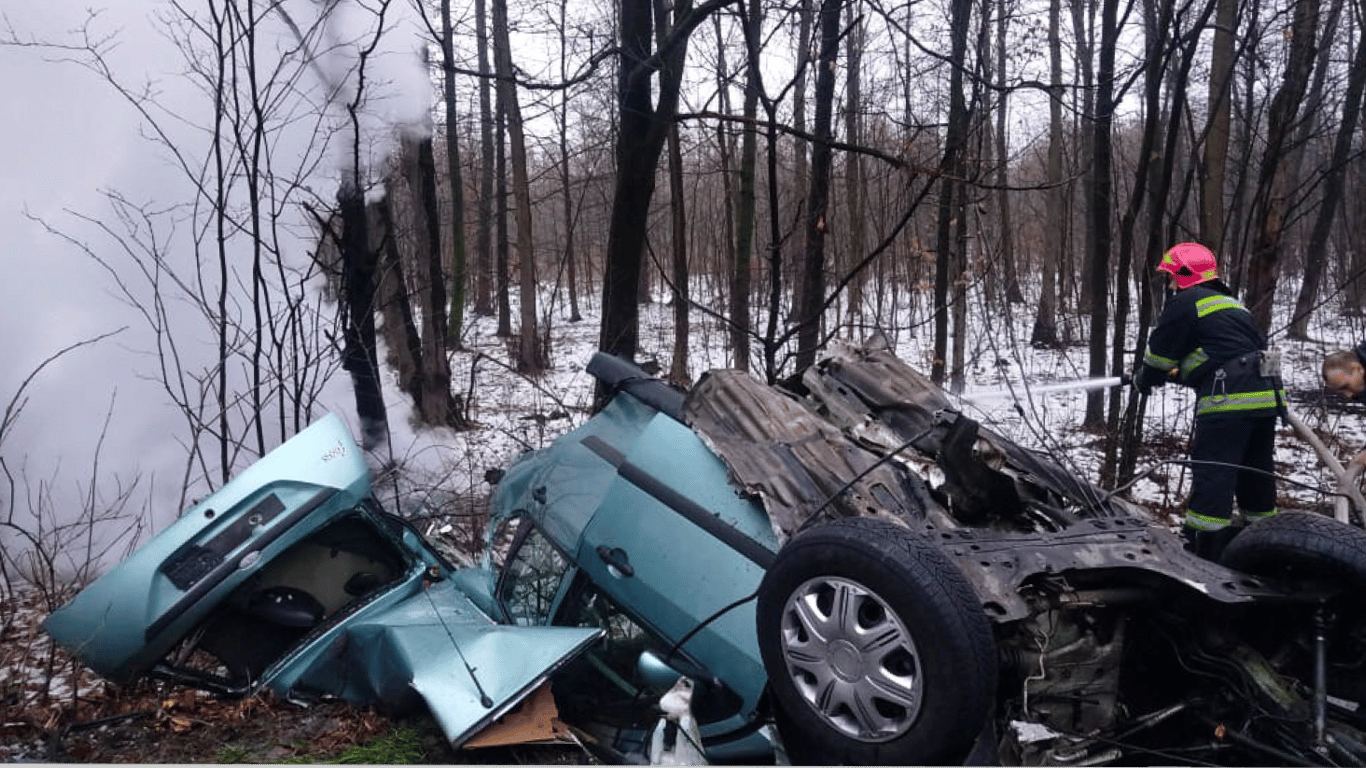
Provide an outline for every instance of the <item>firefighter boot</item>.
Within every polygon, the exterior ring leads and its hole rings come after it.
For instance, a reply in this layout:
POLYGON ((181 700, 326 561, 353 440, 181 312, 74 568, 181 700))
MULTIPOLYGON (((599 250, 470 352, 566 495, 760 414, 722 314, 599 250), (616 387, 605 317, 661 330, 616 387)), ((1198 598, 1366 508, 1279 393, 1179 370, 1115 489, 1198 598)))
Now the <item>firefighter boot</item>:
POLYGON ((1186 541, 1185 548, 1201 558, 1215 562, 1219 561, 1225 549, 1235 536, 1241 531, 1242 527, 1230 525, 1220 529, 1211 531, 1198 530, 1188 527, 1183 529, 1183 535, 1186 541))

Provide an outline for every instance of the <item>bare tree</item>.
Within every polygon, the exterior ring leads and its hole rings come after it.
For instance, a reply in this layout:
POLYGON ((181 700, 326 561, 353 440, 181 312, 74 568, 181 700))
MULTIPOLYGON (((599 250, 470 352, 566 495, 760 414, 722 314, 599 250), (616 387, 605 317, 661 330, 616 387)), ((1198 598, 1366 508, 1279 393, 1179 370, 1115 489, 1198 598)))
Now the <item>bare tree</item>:
MULTIPOLYGON (((444 338, 440 340, 444 358, 446 340, 454 348, 460 348, 465 304, 467 273, 467 255, 465 231, 465 209, 464 186, 456 105, 454 42, 454 31, 451 19, 450 0, 441 0, 442 29, 440 35, 442 54, 443 88, 443 104, 445 116, 445 140, 448 180, 451 198, 451 224, 449 230, 451 261, 449 284, 449 310, 444 338)), ((440 266, 441 253, 439 249, 435 254, 435 265, 440 266)))
POLYGON ((1280 85, 1272 99, 1267 116, 1267 135, 1254 193, 1251 223, 1255 229, 1249 262, 1249 279, 1246 297, 1248 308, 1264 331, 1269 330, 1280 261, 1282 237, 1287 227, 1285 218, 1292 183, 1286 168, 1291 150, 1290 138, 1314 63, 1320 0, 1302 0, 1294 4, 1288 54, 1280 85))
MULTIPOLYGON (((652 0, 622 0, 620 11, 620 41, 617 92, 619 121, 616 154, 617 167, 603 281, 600 349, 632 359, 637 352, 639 333, 638 288, 641 276, 650 204, 653 197, 658 161, 677 110, 688 41, 692 31, 714 11, 736 0, 711 0, 694 8, 689 0, 680 0, 673 5, 671 21, 652 0), (670 26, 656 49, 655 24, 670 26), (657 100, 652 97, 652 83, 658 75, 657 100)), ((606 393, 598 392, 601 403, 606 393)))
MULTIPOLYGON (((1087 181, 1088 197, 1087 214, 1089 237, 1087 257, 1091 301, 1089 332, 1089 371, 1092 376, 1105 376, 1108 363, 1107 334, 1109 319, 1108 285, 1110 276, 1109 261, 1112 245, 1113 179, 1112 131, 1117 95, 1115 72, 1115 53, 1120 30, 1118 15, 1119 0, 1101 0, 1100 38, 1094 111, 1090 116, 1093 128, 1092 165, 1087 181)), ((1085 428, 1100 429, 1104 424, 1104 392, 1094 390, 1087 393, 1085 428)))
MULTIPOLYGON (((1010 161, 1006 121, 1009 102, 1009 93, 1003 93, 996 107, 995 155, 996 171, 995 182, 997 189, 995 195, 998 223, 1000 256, 999 260, 1004 286, 1002 291, 1004 301, 1014 305, 1024 301, 1018 274, 1011 197, 1009 189, 1010 173, 1009 169, 1010 161)), ((1009 0, 1001 0, 997 7, 996 56, 995 74, 998 82, 1005 83, 1009 74, 1007 67, 1009 45, 1007 40, 1009 0)))
MULTIPOLYGON (((965 68, 972 4, 966 0, 954 0, 950 6, 949 101, 940 180, 940 193, 935 240, 935 324, 934 358, 931 368, 931 377, 937 383, 944 382, 949 346, 949 295, 960 283, 964 256, 955 245, 963 241, 955 235, 955 222, 962 222, 966 212, 966 189, 963 156, 966 149, 969 115, 965 92, 965 68)), ((961 369, 953 371, 956 385, 961 389, 961 369)))
POLYGON ((499 99, 505 117, 512 170, 512 189, 515 199, 516 233, 519 262, 519 306, 520 328, 516 363, 519 371, 535 375, 549 367, 547 351, 540 337, 537 309, 537 275, 532 220, 530 183, 522 118, 516 90, 507 17, 507 0, 492 0, 495 61, 499 99))
MULTIPOLYGON (((1356 50, 1349 74, 1346 94, 1343 102, 1341 116, 1325 178, 1323 199, 1314 222, 1305 256, 1304 278, 1297 298, 1289 332, 1290 339, 1309 340, 1309 321, 1315 308, 1322 281, 1323 270, 1328 260, 1325 256, 1329 249, 1329 235, 1341 204, 1352 147, 1363 105, 1363 94, 1366 90, 1366 45, 1359 36, 1356 42, 1356 50)), ((1358 19, 1362 19, 1363 6, 1359 1, 1356 5, 1358 19)))
MULTIPOLYGON (((474 284, 475 302, 474 310, 477 314, 490 315, 494 313, 493 300, 495 272, 492 237, 494 225, 494 186, 495 164, 494 126, 497 118, 490 94, 492 86, 491 69, 488 58, 489 42, 486 0, 474 0, 477 42, 480 143, 479 186, 477 209, 476 255, 477 261, 474 284)), ((506 314, 500 312, 500 333, 504 327, 502 320, 506 314)))
POLYGON ((836 60, 839 50, 840 26, 843 4, 842 0, 822 0, 818 13, 819 52, 816 61, 816 73, 813 93, 814 111, 812 128, 813 140, 805 222, 805 243, 801 282, 802 292, 797 305, 797 346, 795 362, 799 370, 813 365, 819 342, 823 312, 825 305, 825 239, 829 226, 828 213, 831 168, 833 161, 833 112, 836 60))
POLYGON ((1201 214, 1201 240, 1216 253, 1221 253, 1224 238, 1226 173, 1227 169, 1232 109, 1232 89, 1234 66, 1234 37, 1238 0, 1218 0, 1210 64, 1211 70, 1208 106, 1209 121, 1203 152, 1203 178, 1201 214))
POLYGON ((744 7, 743 26, 746 54, 746 67, 741 144, 736 190, 734 263, 730 291, 730 340, 733 368, 747 371, 750 361, 751 303, 753 256, 756 226, 757 186, 757 127, 755 123, 762 84, 760 50, 763 22, 763 9, 759 0, 747 0, 744 7))
MULTIPOLYGON (((1062 223, 1066 192, 1063 176, 1063 130, 1062 113, 1064 93, 1062 78, 1060 22, 1060 0, 1049 0, 1048 44, 1050 65, 1049 114, 1049 129, 1047 149, 1047 183, 1046 216, 1049 221, 1062 223)), ((1040 258, 1042 272, 1039 287, 1039 295, 1030 341, 1034 347, 1053 348, 1059 344, 1056 321, 1056 275, 1066 244, 1066 230, 1060 225, 1044 229, 1045 240, 1040 258)))

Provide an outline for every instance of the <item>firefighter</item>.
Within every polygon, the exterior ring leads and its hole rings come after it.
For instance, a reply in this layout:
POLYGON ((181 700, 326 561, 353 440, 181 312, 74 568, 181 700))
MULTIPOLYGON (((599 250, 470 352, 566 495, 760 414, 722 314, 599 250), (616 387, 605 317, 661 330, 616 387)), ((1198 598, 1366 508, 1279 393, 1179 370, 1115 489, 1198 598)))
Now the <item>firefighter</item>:
POLYGON ((1143 395, 1171 379, 1195 390, 1197 396, 1190 450, 1192 488, 1185 512, 1183 530, 1189 550, 1214 561, 1241 527, 1233 525, 1232 508, 1235 497, 1243 517, 1249 521, 1277 514, 1274 472, 1274 434, 1276 418, 1286 401, 1279 377, 1278 355, 1267 353, 1267 342, 1250 314, 1218 277, 1215 255, 1201 244, 1180 242, 1165 253, 1156 270, 1167 273, 1172 288, 1149 339, 1148 346, 1133 382, 1143 395))
POLYGON ((1322 365, 1322 376, 1327 389, 1349 399, 1366 403, 1366 341, 1362 341, 1354 350, 1338 350, 1327 354, 1322 365))

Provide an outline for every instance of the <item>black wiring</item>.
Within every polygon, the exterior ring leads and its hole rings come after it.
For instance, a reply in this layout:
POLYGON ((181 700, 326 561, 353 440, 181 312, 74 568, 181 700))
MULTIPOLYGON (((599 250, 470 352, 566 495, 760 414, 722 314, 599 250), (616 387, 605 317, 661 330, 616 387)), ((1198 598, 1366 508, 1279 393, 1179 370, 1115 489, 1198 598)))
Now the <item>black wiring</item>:
POLYGON ((732 610, 757 598, 758 590, 755 591, 721 608, 706 618, 672 645, 664 657, 665 664, 675 656, 681 648, 699 632, 711 623, 732 610))

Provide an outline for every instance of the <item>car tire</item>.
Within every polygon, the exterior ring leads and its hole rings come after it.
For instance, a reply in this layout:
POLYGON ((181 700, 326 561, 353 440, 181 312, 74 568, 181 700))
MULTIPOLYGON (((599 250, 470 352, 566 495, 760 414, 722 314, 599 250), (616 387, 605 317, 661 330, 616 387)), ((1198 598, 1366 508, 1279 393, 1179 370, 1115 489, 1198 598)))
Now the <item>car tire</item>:
POLYGON ((1345 579, 1357 585, 1366 587, 1366 530, 1317 514, 1297 512, 1285 512, 1257 521, 1235 536, 1220 558, 1221 565, 1261 576, 1307 576, 1321 578, 1345 579))
POLYGON ((790 759, 797 763, 941 765, 963 760, 991 710, 997 675, 997 656, 991 626, 970 583, 934 542, 884 518, 847 518, 797 534, 779 552, 759 586, 756 612, 758 641, 767 674, 776 722, 790 759))
POLYGON ((1288 677, 1309 681, 1316 678, 1318 661, 1314 641, 1306 637, 1286 639, 1277 627, 1294 634, 1306 634, 1309 628, 1325 629, 1328 695, 1357 700, 1366 684, 1366 673, 1359 661, 1366 653, 1366 608, 1359 597, 1366 586, 1366 530, 1316 513, 1283 513, 1253 523, 1231 540, 1220 561, 1223 565, 1256 576, 1292 580, 1312 579, 1340 590, 1325 606, 1309 607, 1314 615, 1294 614, 1282 620, 1260 620, 1265 626, 1248 631, 1266 630, 1276 636, 1266 648, 1278 657, 1278 670, 1288 677), (1282 656, 1273 649, 1294 647, 1300 652, 1282 656), (1321 628, 1317 623, 1321 617, 1327 621, 1321 628))

